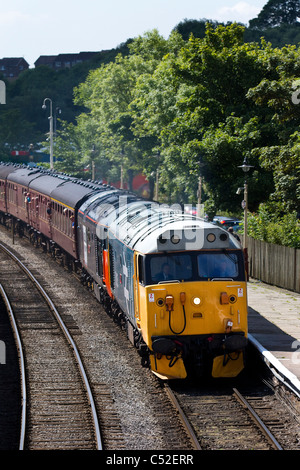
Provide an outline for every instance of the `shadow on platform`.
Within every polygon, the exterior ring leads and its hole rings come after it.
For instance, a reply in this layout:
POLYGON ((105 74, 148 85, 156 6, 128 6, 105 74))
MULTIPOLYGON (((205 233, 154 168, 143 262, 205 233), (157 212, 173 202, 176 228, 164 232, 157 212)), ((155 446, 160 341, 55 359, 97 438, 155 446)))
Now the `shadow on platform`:
POLYGON ((257 341, 264 347, 270 351, 275 351, 277 352, 282 351, 291 352, 289 353, 295 352, 296 346, 295 342, 300 341, 296 338, 286 333, 273 323, 268 320, 255 310, 248 306, 248 330, 257 341))

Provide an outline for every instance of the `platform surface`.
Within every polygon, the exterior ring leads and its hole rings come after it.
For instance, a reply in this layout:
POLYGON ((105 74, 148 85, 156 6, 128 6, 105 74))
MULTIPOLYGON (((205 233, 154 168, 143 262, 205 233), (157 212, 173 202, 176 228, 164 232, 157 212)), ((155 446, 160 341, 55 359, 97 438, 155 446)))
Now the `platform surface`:
POLYGON ((248 295, 248 315, 249 333, 281 363, 286 368, 300 380, 300 294, 265 284, 255 279, 250 279, 248 285, 247 291, 248 295))

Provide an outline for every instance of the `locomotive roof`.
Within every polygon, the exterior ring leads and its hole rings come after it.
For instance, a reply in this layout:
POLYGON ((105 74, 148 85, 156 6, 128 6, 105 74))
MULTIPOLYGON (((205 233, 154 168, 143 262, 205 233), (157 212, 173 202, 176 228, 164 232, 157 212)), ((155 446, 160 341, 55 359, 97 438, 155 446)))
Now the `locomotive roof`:
POLYGON ((113 191, 114 194, 108 192, 106 197, 93 197, 87 200, 81 208, 97 225, 98 235, 101 239, 101 226, 108 227, 110 236, 114 236, 132 249, 145 253, 154 253, 164 251, 171 251, 209 249, 224 249, 229 248, 240 249, 239 243, 223 229, 213 224, 186 214, 179 210, 173 209, 157 203, 129 195, 127 201, 120 198, 125 194, 119 191, 113 191), (173 235, 180 241, 174 242, 173 235))

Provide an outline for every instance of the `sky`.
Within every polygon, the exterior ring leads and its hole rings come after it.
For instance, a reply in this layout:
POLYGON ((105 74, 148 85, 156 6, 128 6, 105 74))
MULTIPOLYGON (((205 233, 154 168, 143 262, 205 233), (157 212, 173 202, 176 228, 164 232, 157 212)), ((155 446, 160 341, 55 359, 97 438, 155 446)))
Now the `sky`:
POLYGON ((129 39, 141 35, 150 30, 157 29, 161 35, 167 38, 174 27, 185 19, 200 19, 205 18, 224 22, 231 21, 238 21, 246 24, 260 12, 267 0, 138 0, 7 0, 0 0, 0 58, 9 57, 24 57, 31 68, 40 55, 56 55, 60 53, 77 53, 83 51, 100 51, 114 48, 129 39))

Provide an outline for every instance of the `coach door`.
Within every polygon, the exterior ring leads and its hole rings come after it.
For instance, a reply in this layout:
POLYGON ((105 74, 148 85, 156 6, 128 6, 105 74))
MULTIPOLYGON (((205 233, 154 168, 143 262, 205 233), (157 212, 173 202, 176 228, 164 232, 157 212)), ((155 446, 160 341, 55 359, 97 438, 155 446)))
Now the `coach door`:
POLYGON ((35 229, 39 230, 39 195, 36 193, 32 195, 31 202, 31 211, 32 225, 35 229))
POLYGON ((33 227, 34 227, 34 222, 35 204, 35 199, 34 194, 28 191, 26 195, 26 202, 28 214, 28 221, 30 226, 33 227))

